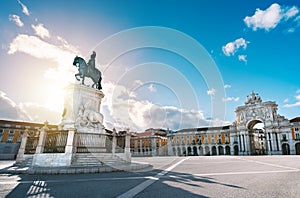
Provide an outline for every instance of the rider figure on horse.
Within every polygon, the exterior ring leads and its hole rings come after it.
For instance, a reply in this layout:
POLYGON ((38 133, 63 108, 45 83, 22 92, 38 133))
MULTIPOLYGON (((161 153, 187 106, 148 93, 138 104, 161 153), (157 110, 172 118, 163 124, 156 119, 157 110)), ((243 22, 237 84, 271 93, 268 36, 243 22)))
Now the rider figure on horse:
POLYGON ((84 81, 85 77, 88 77, 92 79, 94 84, 93 83, 92 87, 96 86, 96 88, 100 90, 102 89, 101 82, 102 78, 101 76, 101 72, 95 67, 95 63, 96 53, 94 50, 89 61, 86 63, 84 59, 80 57, 76 56, 74 59, 73 64, 74 66, 78 67, 78 69, 79 73, 75 74, 75 78, 78 80, 80 80, 78 77, 82 78, 82 84, 84 84, 84 81))
POLYGON ((87 64, 89 68, 90 71, 93 71, 95 68, 95 61, 96 53, 94 50, 93 53, 92 52, 91 57, 87 64))

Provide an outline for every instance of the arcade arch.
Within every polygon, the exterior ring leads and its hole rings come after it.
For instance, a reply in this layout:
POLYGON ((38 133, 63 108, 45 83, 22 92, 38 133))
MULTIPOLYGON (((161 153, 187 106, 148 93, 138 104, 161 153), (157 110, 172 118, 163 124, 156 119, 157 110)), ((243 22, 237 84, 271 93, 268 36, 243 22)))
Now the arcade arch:
POLYGON ((295 144, 296 155, 300 155, 300 142, 299 142, 295 144))
POLYGON ((250 155, 262 155, 266 154, 266 141, 264 125, 262 121, 257 119, 258 120, 252 120, 248 123, 247 127, 249 135, 250 153, 250 155))
POLYGON ((282 146, 282 154, 285 155, 290 155, 290 147, 288 143, 283 143, 282 146))

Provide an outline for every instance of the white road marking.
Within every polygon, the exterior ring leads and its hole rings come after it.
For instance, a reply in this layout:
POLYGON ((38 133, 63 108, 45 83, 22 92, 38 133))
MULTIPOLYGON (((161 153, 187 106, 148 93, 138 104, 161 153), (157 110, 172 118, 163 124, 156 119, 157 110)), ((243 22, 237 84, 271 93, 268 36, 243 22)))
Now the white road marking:
MULTIPOLYGON (((77 182, 82 182, 99 181, 103 181, 122 180, 131 180, 142 179, 146 179, 155 180, 154 177, 148 176, 143 176, 139 177, 125 177, 107 178, 89 178, 73 179, 69 180, 65 179, 58 180, 60 179, 54 180, 44 180, 48 183, 59 183, 72 182, 70 183, 77 182)), ((5 179, 1 181, 1 176, 0 179, 0 184, 29 184, 37 182, 40 182, 40 180, 34 180, 22 181, 18 180, 21 178, 14 178, 17 180, 11 180, 5 181, 5 179)), ((175 167, 174 165, 178 166, 177 165, 179 164, 176 163, 165 170, 157 174, 157 175, 162 176, 160 175, 164 174, 168 173, 164 171, 169 171, 175 167)), ((184 161, 186 159, 185 157, 184 161)), ((183 161, 182 159, 181 161, 183 161)))
POLYGON ((300 172, 300 169, 296 169, 294 170, 285 170, 269 171, 256 171, 240 172, 226 172, 212 173, 196 174, 191 174, 194 176, 211 176, 228 175, 238 175, 255 174, 261 174, 278 173, 295 172, 300 172))
MULTIPOLYGON (((46 180, 43 182, 52 183, 61 183, 72 182, 70 183, 77 182, 82 182, 99 181, 104 181, 121 180, 130 180, 143 179, 147 179, 151 178, 148 176, 144 176, 146 177, 127 177, 109 178, 95 178, 77 179, 72 179, 68 180, 64 179, 60 180, 46 180)), ((0 181, 0 184, 29 184, 39 182, 42 180, 37 180, 21 181, 17 181, 19 180, 14 181, 8 180, 10 181, 0 181)))
POLYGON ((189 158, 185 158, 176 163, 164 170, 157 174, 156 176, 152 177, 140 184, 131 189, 117 197, 118 198, 131 198, 138 194, 151 185, 156 181, 160 179, 163 176, 180 164, 184 161, 190 158, 188 157, 189 158))
POLYGON ((283 166, 275 164, 274 164, 263 162, 253 160, 240 158, 236 158, 244 161, 252 162, 265 165, 271 166, 275 167, 288 169, 293 170, 300 170, 297 168, 295 168, 287 166, 283 166))

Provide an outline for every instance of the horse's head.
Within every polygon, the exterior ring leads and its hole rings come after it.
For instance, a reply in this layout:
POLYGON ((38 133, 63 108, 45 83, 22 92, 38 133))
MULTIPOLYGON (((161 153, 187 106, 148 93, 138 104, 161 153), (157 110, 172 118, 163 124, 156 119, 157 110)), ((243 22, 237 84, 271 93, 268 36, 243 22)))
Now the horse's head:
POLYGON ((74 66, 79 67, 80 61, 80 57, 76 56, 74 59, 73 64, 74 66))

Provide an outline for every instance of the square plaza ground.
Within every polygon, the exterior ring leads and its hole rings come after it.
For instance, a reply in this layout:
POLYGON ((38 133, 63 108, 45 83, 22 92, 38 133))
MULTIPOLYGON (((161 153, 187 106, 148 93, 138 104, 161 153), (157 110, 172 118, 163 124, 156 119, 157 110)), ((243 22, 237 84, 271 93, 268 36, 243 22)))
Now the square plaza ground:
POLYGON ((149 157, 133 158, 134 161, 149 163, 154 167, 142 170, 129 172, 118 172, 94 174, 49 175, 34 175, 20 174, 18 175, 6 174, 0 174, 0 197, 38 197, 42 196, 47 197, 119 197, 224 197, 300 197, 300 156, 212 156, 204 157, 196 156, 194 157, 149 157))

